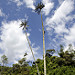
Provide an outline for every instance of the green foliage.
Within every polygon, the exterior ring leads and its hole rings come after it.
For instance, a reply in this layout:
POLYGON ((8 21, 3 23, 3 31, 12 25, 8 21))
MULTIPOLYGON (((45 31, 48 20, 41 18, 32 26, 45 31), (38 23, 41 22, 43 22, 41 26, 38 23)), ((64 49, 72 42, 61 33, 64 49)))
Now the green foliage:
POLYGON ((1 58, 3 66, 8 63, 8 59, 4 54, 1 58))
MULTIPOLYGON (((63 52, 63 48, 64 50, 63 46, 61 46, 60 51, 58 54, 61 56, 59 57, 55 56, 51 56, 51 57, 46 56, 46 61, 47 75, 74 75, 75 73, 75 60, 73 60, 73 58, 75 55, 75 53, 73 49, 72 48, 72 52, 70 51, 71 52, 67 51, 63 52)), ((39 68, 39 71, 41 75, 44 75, 44 61, 42 59, 38 59, 34 62, 33 62, 32 66, 29 66, 28 61, 27 63, 26 58, 23 58, 19 60, 17 64, 13 64, 13 66, 12 67, 0 66, 0 75, 38 75, 35 63, 36 62, 39 68)), ((53 50, 46 50, 50 53, 52 54, 56 51, 53 50), (52 53, 50 52, 55 51, 52 53)), ((27 55, 26 53, 25 56, 27 55)))
POLYGON ((46 56, 50 57, 54 54, 55 50, 53 49, 48 49, 50 50, 46 50, 46 56))
POLYGON ((23 31, 24 29, 25 31, 29 29, 26 27, 30 26, 26 24, 29 22, 26 20, 20 24, 20 27, 23 27, 23 31))

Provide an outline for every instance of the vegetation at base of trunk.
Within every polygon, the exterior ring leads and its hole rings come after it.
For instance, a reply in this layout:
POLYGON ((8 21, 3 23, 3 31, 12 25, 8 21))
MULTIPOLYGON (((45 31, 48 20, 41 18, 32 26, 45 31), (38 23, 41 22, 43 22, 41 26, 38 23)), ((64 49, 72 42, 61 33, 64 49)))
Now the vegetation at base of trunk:
MULTIPOLYGON (((74 75, 75 73, 75 59, 73 59, 75 56, 75 50, 71 49, 73 50, 69 50, 69 49, 64 52, 64 47, 62 46, 60 46, 60 51, 58 53, 59 56, 53 56, 53 53, 56 51, 54 49, 50 49, 46 50, 46 56, 45 54, 46 58, 46 62, 47 70, 47 75, 74 75)), ((28 64, 32 62, 30 62, 26 61, 26 57, 24 57, 28 54, 24 53, 27 54, 23 57, 25 58, 23 58, 18 61, 18 63, 12 65, 12 67, 2 66, 0 66, 0 74, 3 75, 38 75, 35 62, 36 62, 39 68, 40 75, 44 75, 44 69, 43 71, 44 67, 44 65, 43 61, 44 63, 43 59, 38 59, 34 62, 33 63, 31 67, 30 65, 28 64)))

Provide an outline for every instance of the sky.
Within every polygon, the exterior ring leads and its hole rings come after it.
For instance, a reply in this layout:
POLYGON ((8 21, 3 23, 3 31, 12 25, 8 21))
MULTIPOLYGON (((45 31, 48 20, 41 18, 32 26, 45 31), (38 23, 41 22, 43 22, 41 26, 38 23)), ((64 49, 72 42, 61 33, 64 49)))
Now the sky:
MULTIPOLYGON (((8 58, 9 64, 17 63, 19 59, 23 58, 24 53, 27 53, 28 55, 26 57, 27 60, 31 60, 32 62, 33 58, 28 44, 25 34, 25 32, 24 34, 22 28, 20 28, 21 21, 25 19, 28 20, 28 24, 29 26, 28 30, 27 35, 31 44, 34 54, 36 59, 40 58, 41 59, 43 58, 43 54, 42 35, 42 29, 41 16, 36 13, 35 10, 35 5, 36 5, 41 1, 42 1, 45 6, 42 10, 43 18, 45 33, 45 46, 46 50, 49 49, 54 49, 57 51, 55 52, 59 51, 60 47, 60 43, 61 44, 65 47, 64 51, 66 51, 68 47, 69 44, 72 44, 74 49, 75 45, 75 0, 4 0, 0 0, 0 62, 1 60, 1 56, 5 54, 8 58)), ((56 53, 55 53, 56 56, 58 54, 56 53)))

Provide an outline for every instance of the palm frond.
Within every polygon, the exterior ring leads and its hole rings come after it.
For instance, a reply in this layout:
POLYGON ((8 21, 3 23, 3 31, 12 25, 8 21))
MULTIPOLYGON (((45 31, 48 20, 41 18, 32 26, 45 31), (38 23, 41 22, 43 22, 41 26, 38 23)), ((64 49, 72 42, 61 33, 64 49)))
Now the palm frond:
POLYGON ((40 3, 39 2, 37 6, 35 6, 35 13, 36 11, 39 15, 40 13, 43 7, 44 9, 45 5, 41 2, 40 3))
POLYGON ((21 23, 20 26, 21 27, 23 27, 23 30, 28 30, 27 26, 28 27, 30 26, 26 24, 29 22, 27 20, 23 20, 25 21, 21 23))

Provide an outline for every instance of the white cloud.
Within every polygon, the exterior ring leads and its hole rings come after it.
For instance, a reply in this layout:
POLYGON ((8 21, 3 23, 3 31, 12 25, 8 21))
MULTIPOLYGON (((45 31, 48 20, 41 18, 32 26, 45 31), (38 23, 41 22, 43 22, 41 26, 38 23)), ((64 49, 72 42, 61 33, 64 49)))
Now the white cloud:
POLYGON ((68 18, 68 14, 70 14, 74 9, 74 1, 68 0, 69 1, 65 0, 60 7, 56 10, 55 11, 54 16, 53 14, 52 18, 47 18, 47 24, 54 23, 59 24, 61 21, 61 23, 66 20, 67 16, 68 18))
MULTIPOLYGON (((32 56, 28 43, 25 35, 22 30, 22 28, 19 28, 20 23, 21 25, 21 20, 16 20, 18 21, 3 22, 2 21, 1 34, 0 36, 2 41, 0 43, 0 47, 2 51, 3 49, 3 54, 4 54, 8 57, 9 61, 9 62, 13 62, 16 63, 18 59, 21 59, 26 51, 28 53, 27 58, 27 60, 33 60, 32 56)), ((36 56, 37 54, 37 50, 40 48, 38 47, 33 47, 33 51, 36 56)), ((30 35, 28 32, 28 37, 30 35)), ((38 56, 36 57, 34 58, 36 58, 40 57, 38 56)))
POLYGON ((46 15, 48 15, 53 7, 54 7, 54 3, 49 0, 42 0, 42 1, 45 5, 45 7, 43 9, 43 13, 46 15))
POLYGON ((23 2, 27 4, 25 5, 29 8, 35 9, 34 2, 36 1, 32 0, 23 0, 23 2))
POLYGON ((68 34, 64 36, 64 37, 68 44, 71 44, 69 43, 74 44, 75 42, 75 23, 70 29, 68 34))
POLYGON ((54 31, 58 34, 67 33, 68 31, 68 29, 66 29, 64 24, 60 25, 56 27, 55 28, 56 31, 54 31))
POLYGON ((72 49, 75 50, 75 22, 73 25, 68 31, 67 35, 66 36, 65 34, 63 39, 65 44, 65 48, 64 51, 69 50, 69 46, 67 45, 72 44, 72 49))
POLYGON ((0 8, 0 16, 4 16, 5 15, 0 8))
POLYGON ((67 30, 68 29, 65 29, 65 24, 70 20, 72 20, 74 18, 72 14, 71 16, 70 14, 74 9, 74 1, 68 0, 69 1, 65 0, 60 7, 56 10, 55 11, 54 16, 53 14, 52 18, 47 18, 46 20, 46 24, 48 27, 48 29, 52 27, 53 28, 54 28, 57 33, 59 31, 59 33, 64 31, 63 30, 64 28, 65 30, 64 32, 68 31, 67 30), (59 30, 57 29, 61 28, 62 27, 61 31, 59 30), (58 30, 58 31, 57 32, 57 30, 58 30))
POLYGON ((17 0, 10 0, 16 3, 18 7, 19 6, 22 6, 20 5, 26 4, 26 7, 29 8, 35 9, 34 2, 36 1, 32 0, 21 0, 23 1, 17 0))
POLYGON ((67 43, 66 44, 70 44, 71 42, 74 43, 75 42, 74 39, 75 37, 72 35, 74 35, 73 31, 74 31, 73 27, 72 29, 68 28, 65 27, 68 26, 69 28, 70 23, 74 24, 72 22, 75 17, 75 15, 71 13, 74 11, 74 0, 66 0, 64 1, 63 2, 55 11, 53 16, 52 14, 52 18, 51 16, 46 19, 46 30, 47 30, 50 37, 49 38, 53 35, 55 34, 55 37, 51 39, 53 40, 49 40, 52 41, 54 44, 54 41, 56 45, 58 48, 59 44, 63 43, 61 44, 65 43, 63 44, 67 43), (72 34, 69 34, 70 33, 72 34), (69 43, 68 42, 69 40, 69 43))

